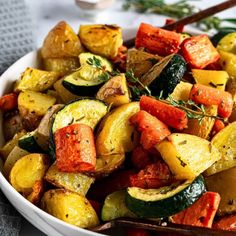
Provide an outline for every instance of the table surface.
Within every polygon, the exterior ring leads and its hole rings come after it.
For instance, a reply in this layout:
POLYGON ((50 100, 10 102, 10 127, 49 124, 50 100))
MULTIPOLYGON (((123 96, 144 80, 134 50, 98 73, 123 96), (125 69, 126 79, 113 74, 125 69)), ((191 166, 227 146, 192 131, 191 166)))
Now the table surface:
MULTIPOLYGON (((130 11, 126 12, 122 10, 122 0, 116 0, 110 8, 95 14, 93 18, 85 15, 86 13, 81 11, 75 4, 74 0, 42 0, 38 1, 26 0, 26 2, 32 14, 35 31, 35 36, 37 40, 37 47, 41 47, 43 40, 51 28, 56 25, 59 21, 64 20, 70 24, 76 32, 78 30, 80 24, 97 23, 103 23, 116 24, 122 27, 126 28, 128 27, 133 28, 138 26, 142 22, 149 23, 155 25, 163 25, 165 21, 165 17, 159 16, 152 14, 143 14, 137 13, 130 11)), ((24 219, 20 236, 42 236, 46 235, 37 229, 24 219)), ((190 2, 202 8, 205 8, 223 1, 219 0, 215 0, 211 1, 205 0, 190 2)), ((224 18, 235 17, 236 13, 236 7, 232 8, 219 14, 220 17, 224 18)), ((168 0, 165 2, 176 2, 174 1, 168 0)))

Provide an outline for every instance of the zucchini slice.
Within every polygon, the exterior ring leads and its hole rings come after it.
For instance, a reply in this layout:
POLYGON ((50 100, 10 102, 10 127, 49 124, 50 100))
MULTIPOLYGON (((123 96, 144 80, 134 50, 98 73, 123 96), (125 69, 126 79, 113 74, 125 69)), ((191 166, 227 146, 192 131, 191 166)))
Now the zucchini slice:
POLYGON ((187 208, 197 201, 200 197, 206 190, 204 180, 201 175, 193 181, 178 182, 171 185, 167 186, 157 189, 143 189, 135 187, 131 187, 127 189, 126 200, 126 205, 132 212, 141 217, 156 218, 168 217, 177 213, 187 208))
POLYGON ((161 60, 156 64, 145 74, 140 79, 143 84, 149 86, 153 96, 154 95, 158 96, 162 93, 163 98, 167 98, 169 94, 171 94, 174 90, 178 83, 180 83, 180 82, 186 71, 186 63, 184 59, 181 55, 177 54, 173 54, 166 57, 161 60))
POLYGON ((93 99, 86 98, 78 100, 77 100, 70 103, 66 105, 60 110, 59 110, 55 116, 52 126, 52 133, 54 134, 56 130, 57 130, 66 126, 76 123, 84 124, 94 128, 100 120, 107 112, 108 107, 105 103, 99 100, 93 99))
POLYGON ((40 146, 37 141, 37 130, 35 130, 33 131, 28 133, 22 137, 18 140, 18 146, 23 149, 31 153, 44 153, 43 149, 40 146))
POLYGON ((135 214, 128 209, 125 203, 125 195, 126 195, 124 190, 120 190, 122 191, 117 191, 112 193, 107 196, 104 202, 104 203, 101 214, 101 219, 104 221, 108 221, 113 220, 117 218, 124 217, 130 217, 132 218, 137 217, 135 214))
POLYGON ((112 71, 112 67, 110 62, 106 59, 96 55, 89 53, 82 53, 79 57, 81 66, 78 70, 71 74, 65 77, 62 83, 64 87, 74 94, 82 96, 94 95, 98 90, 99 89, 101 84, 105 82, 103 78, 102 79, 103 70, 100 69, 88 64, 87 61, 89 59, 98 60, 103 68, 107 71, 112 71))

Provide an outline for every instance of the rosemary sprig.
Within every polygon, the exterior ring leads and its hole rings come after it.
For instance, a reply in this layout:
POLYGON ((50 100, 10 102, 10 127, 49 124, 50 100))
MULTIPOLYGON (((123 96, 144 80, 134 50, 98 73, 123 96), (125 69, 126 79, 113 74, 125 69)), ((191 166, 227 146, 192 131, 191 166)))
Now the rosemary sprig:
MULTIPOLYGON (((131 8, 139 12, 145 12, 156 13, 161 15, 165 15, 170 17, 178 19, 181 18, 191 15, 201 10, 195 6, 191 4, 189 4, 187 0, 179 0, 174 3, 170 4, 168 4, 163 0, 125 0, 125 3, 123 4, 123 8, 127 10, 131 8)), ((228 22, 229 22, 235 25, 236 25, 236 19, 219 19, 221 18, 214 16, 212 16, 200 21, 195 25, 198 27, 203 30, 207 31, 211 29, 219 30, 224 28, 221 23, 228 22)))

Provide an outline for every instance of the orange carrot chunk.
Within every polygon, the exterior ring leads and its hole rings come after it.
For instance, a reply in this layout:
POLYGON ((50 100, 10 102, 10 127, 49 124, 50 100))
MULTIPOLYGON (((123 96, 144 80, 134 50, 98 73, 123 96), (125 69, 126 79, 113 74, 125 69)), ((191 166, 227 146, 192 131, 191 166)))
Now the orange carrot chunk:
POLYGON ((54 136, 55 140, 56 150, 56 163, 57 167, 60 171, 69 172, 87 172, 95 170, 96 158, 96 152, 93 132, 92 128, 86 125, 82 124, 74 124, 67 126, 56 131, 54 136))
POLYGON ((216 135, 219 131, 225 128, 225 126, 224 122, 218 119, 216 119, 213 126, 212 131, 212 136, 216 135))
POLYGON ((236 231, 236 214, 233 215, 227 216, 226 216, 217 221, 213 224, 213 228, 222 230, 235 231, 236 231))
POLYGON ((157 54, 161 56, 166 56, 173 53, 177 53, 179 49, 181 41, 181 35, 173 31, 170 31, 155 27, 149 24, 141 23, 138 30, 135 42, 135 47, 137 48, 141 48, 141 47, 145 48, 152 53, 157 54))
POLYGON ((157 100, 153 98, 146 96, 142 96, 140 100, 140 107, 141 109, 146 111, 157 118, 158 119, 163 122, 167 125, 176 129, 181 130, 187 127, 187 124, 188 120, 185 112, 182 110, 173 106, 157 100))
POLYGON ((173 177, 168 167, 165 163, 161 161, 157 161, 157 162, 146 166, 143 170, 140 171, 136 174, 130 176, 130 180, 131 186, 136 187, 145 188, 143 189, 153 188, 157 188, 172 184, 173 178, 173 177))
POLYGON ((141 110, 135 114, 130 118, 130 122, 136 126, 141 133, 141 138, 140 142, 144 149, 149 149, 161 141, 166 137, 171 134, 166 124, 159 120, 155 117, 148 113, 148 112, 141 110))
POLYGON ((14 109, 17 108, 17 96, 18 98, 17 94, 13 93, 12 93, 4 95, 0 99, 0 110, 1 110, 5 112, 5 111, 9 111, 14 109))
POLYGON ((173 223, 180 224, 196 226, 203 227, 207 227, 211 228, 212 226, 213 220, 214 218, 220 202, 220 196, 218 193, 212 192, 205 192, 195 203, 185 210, 181 212, 176 214, 172 217, 173 223))
POLYGON ((190 92, 190 99, 194 101, 194 102, 198 104, 202 104, 206 106, 213 105, 218 105, 218 115, 224 118, 228 118, 231 115, 233 107, 233 102, 232 95, 228 92, 207 86, 199 84, 195 84, 192 88, 190 92))
POLYGON ((199 36, 194 36, 190 38, 186 38, 181 45, 182 55, 192 68, 202 69, 203 68, 212 63, 216 62, 220 57, 219 53, 218 52, 211 42, 207 35, 197 35, 199 36))

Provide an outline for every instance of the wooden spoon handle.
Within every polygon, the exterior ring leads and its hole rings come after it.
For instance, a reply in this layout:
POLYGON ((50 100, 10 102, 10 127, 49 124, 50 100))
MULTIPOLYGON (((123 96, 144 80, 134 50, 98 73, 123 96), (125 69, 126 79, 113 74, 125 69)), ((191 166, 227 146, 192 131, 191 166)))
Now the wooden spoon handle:
MULTIPOLYGON (((197 22, 203 19, 222 11, 232 7, 236 5, 236 0, 229 0, 227 1, 226 1, 211 7, 206 9, 187 17, 181 19, 173 23, 166 25, 162 27, 161 28, 169 30, 173 30, 177 28, 178 26, 182 26, 197 22)), ((135 38, 134 38, 124 41, 124 45, 128 47, 130 47, 134 46, 135 42, 135 38)))

